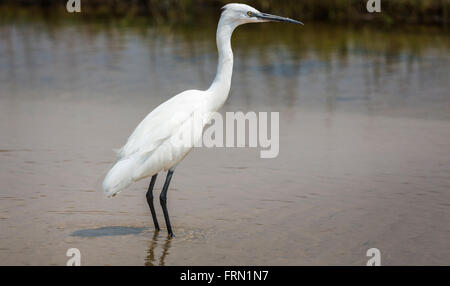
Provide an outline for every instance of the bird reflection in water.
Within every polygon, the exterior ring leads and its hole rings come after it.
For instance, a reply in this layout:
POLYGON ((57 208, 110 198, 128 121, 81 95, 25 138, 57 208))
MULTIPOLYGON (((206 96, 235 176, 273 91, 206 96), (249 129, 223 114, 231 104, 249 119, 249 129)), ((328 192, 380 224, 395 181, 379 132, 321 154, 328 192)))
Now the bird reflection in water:
POLYGON ((162 247, 163 248, 162 253, 158 262, 155 258, 155 249, 158 245, 158 231, 155 231, 151 242, 148 250, 148 254, 145 260, 145 266, 165 266, 165 259, 168 254, 169 254, 169 250, 171 245, 171 238, 167 237, 162 247))

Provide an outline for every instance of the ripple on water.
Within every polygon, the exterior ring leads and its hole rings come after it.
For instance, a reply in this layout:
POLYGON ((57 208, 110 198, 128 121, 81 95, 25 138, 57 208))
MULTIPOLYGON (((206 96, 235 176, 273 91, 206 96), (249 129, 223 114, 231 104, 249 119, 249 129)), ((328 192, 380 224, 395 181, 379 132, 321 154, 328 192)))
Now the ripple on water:
POLYGON ((206 240, 211 235, 206 230, 202 229, 182 229, 178 228, 175 233, 177 242, 178 241, 193 241, 206 240))

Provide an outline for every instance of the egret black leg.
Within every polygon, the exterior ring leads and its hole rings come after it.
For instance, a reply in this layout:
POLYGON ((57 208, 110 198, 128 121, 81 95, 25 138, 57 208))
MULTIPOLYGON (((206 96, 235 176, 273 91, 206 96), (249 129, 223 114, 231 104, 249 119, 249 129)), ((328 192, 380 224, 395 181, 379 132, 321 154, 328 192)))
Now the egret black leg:
POLYGON ((152 176, 150 184, 146 196, 148 204, 149 205, 153 220, 155 227, 155 228, 158 232, 160 229, 157 219, 155 210, 153 202, 153 190, 154 186, 157 176, 157 174, 156 174, 152 176))
POLYGON ((160 203, 163 210, 165 220, 169 236, 174 237, 171 226, 167 208, 167 192, 174 170, 170 169, 167 174, 167 176, 162 190, 160 196, 160 203))

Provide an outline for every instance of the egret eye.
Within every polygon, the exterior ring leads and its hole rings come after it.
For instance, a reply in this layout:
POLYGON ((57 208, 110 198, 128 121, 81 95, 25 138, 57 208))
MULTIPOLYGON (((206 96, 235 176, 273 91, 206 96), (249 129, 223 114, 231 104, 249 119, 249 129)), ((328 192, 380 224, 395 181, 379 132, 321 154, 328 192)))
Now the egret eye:
POLYGON ((248 11, 247 14, 249 17, 252 17, 253 15, 254 14, 250 11, 248 11))

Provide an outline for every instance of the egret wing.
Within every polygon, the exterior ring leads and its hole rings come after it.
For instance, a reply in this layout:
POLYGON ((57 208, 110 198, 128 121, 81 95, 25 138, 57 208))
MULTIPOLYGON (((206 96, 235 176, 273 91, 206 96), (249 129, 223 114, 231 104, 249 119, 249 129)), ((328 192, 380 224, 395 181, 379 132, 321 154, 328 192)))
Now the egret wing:
POLYGON ((151 153, 172 136, 183 125, 185 121, 191 118, 193 113, 203 109, 204 100, 204 91, 190 90, 181 93, 173 97, 160 105, 147 115, 137 127, 128 139, 126 144, 118 151, 118 159, 136 155, 147 155, 151 153))

